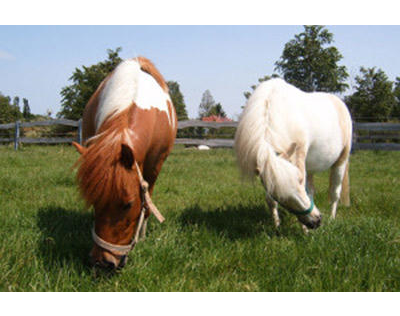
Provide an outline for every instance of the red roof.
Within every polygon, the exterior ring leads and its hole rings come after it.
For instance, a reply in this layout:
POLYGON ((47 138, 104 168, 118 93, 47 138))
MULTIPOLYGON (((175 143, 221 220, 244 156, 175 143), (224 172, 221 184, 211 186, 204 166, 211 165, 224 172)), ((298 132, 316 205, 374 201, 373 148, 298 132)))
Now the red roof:
POLYGON ((203 116, 202 121, 207 121, 224 122, 228 122, 233 120, 226 117, 223 117, 215 115, 210 115, 212 116, 204 117, 203 116))

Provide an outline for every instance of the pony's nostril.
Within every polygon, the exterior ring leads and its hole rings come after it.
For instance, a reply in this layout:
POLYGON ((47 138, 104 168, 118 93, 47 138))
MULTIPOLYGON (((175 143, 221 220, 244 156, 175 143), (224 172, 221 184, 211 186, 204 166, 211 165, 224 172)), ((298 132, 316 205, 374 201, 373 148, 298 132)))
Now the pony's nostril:
POLYGON ((108 269, 115 269, 116 267, 115 263, 110 261, 104 260, 103 263, 104 267, 108 269))
POLYGON ((120 260, 120 262, 118 266, 118 268, 123 268, 126 264, 127 260, 127 256, 125 255, 123 255, 120 260))

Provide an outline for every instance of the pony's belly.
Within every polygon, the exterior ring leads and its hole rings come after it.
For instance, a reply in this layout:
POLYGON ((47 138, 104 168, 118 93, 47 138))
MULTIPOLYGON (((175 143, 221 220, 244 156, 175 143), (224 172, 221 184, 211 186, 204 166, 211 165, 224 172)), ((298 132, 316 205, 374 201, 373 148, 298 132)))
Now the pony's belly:
POLYGON ((316 148, 315 146, 310 147, 307 155, 306 162, 306 170, 310 172, 320 172, 328 169, 336 162, 339 157, 340 153, 340 149, 333 145, 329 147, 325 146, 316 148))

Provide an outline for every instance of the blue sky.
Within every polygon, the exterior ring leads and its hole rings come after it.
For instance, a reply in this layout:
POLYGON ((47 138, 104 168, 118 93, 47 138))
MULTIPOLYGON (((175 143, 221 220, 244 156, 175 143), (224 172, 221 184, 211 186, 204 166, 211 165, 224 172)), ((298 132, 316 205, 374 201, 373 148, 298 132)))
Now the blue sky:
MULTIPOLYGON (((175 80, 180 84, 190 117, 196 117, 202 94, 206 89, 210 90, 216 102, 220 102, 229 116, 236 118, 245 102, 243 93, 261 77, 273 73, 274 63, 280 57, 285 43, 303 30, 302 26, 290 26, 0 26, 0 92, 6 95, 29 98, 32 113, 43 114, 50 108, 54 114, 60 110, 60 92, 62 87, 71 84, 68 80, 76 67, 94 64, 106 58, 106 50, 110 48, 123 47, 122 58, 128 58, 138 55, 146 56, 153 61, 167 80, 175 80)), ((398 54, 400 47, 400 26, 326 26, 334 35, 334 44, 344 57, 340 64, 345 65, 353 78, 358 74, 360 66, 381 68, 391 80, 400 75, 400 61, 398 54)))

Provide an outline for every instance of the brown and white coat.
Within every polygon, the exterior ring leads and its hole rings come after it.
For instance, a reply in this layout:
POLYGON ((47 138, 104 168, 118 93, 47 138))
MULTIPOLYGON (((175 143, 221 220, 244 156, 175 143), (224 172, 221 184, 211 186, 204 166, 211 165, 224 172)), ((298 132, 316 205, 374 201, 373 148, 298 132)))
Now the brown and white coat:
MULTIPOLYGON (((143 57, 123 61, 111 74, 106 77, 92 96, 85 108, 83 116, 83 138, 85 147, 74 144, 82 155, 78 161, 79 168, 77 176, 81 193, 89 206, 93 206, 95 210, 95 231, 98 236, 110 243, 124 245, 129 244, 135 231, 142 204, 138 174, 136 168, 137 164, 149 186, 149 192, 152 194, 156 180, 163 164, 173 147, 177 129, 177 119, 175 110, 168 92, 168 88, 161 74, 149 60, 143 57)), ((122 262, 120 256, 95 245, 91 253, 94 262, 104 266, 109 265, 116 267, 122 262)))

